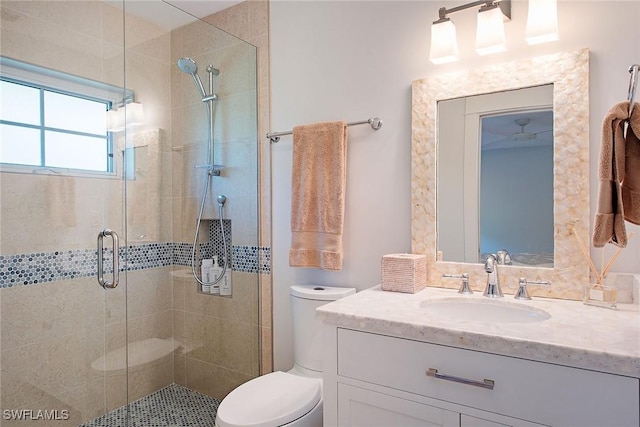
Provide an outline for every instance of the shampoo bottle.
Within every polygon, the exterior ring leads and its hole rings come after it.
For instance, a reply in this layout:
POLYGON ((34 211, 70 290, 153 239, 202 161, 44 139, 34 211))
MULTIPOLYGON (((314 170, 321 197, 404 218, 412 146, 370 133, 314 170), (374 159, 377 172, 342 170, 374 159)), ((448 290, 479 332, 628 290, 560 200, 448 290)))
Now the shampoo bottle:
POLYGON ((232 272, 230 267, 227 263, 227 268, 224 275, 223 280, 221 280, 220 285, 220 295, 223 296, 232 296, 232 272))
MULTIPOLYGON (((213 259, 213 265, 209 268, 210 274, 209 272, 211 282, 214 282, 221 276, 223 268, 219 266, 218 261, 218 256, 214 254, 213 259)), ((211 285, 210 293, 215 294, 220 294, 220 282, 211 285)))
POLYGON ((202 286, 202 293, 211 293, 211 281, 212 283, 210 272, 211 274, 211 269, 213 265, 213 259, 203 259, 201 267, 201 280, 204 284, 202 286))

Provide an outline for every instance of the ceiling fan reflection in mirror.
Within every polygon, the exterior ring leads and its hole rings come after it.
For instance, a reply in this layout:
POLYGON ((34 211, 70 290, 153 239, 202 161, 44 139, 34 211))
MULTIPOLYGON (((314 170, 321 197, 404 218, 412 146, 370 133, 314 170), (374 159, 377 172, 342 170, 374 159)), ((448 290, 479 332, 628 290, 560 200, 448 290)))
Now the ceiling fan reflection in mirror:
POLYGON ((531 118, 521 118, 514 120, 516 125, 520 126, 520 131, 516 133, 512 134, 511 138, 515 141, 528 141, 532 140, 537 139, 539 134, 548 132, 552 132, 552 129, 545 130, 537 132, 529 132, 525 131, 525 127, 531 122, 531 118))
POLYGON ((482 150, 486 150, 548 146, 553 146, 553 113, 550 109, 540 111, 523 111, 481 117, 481 132, 482 150))

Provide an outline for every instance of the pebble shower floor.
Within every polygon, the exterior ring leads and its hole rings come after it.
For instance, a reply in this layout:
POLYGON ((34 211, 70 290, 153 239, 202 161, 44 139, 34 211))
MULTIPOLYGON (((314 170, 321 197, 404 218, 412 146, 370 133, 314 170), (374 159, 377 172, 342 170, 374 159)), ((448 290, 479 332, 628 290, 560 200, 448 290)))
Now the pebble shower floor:
POLYGON ((80 427, 214 427, 216 412, 220 401, 178 385, 173 384, 131 403, 127 406, 123 406, 100 417, 81 425, 80 427))

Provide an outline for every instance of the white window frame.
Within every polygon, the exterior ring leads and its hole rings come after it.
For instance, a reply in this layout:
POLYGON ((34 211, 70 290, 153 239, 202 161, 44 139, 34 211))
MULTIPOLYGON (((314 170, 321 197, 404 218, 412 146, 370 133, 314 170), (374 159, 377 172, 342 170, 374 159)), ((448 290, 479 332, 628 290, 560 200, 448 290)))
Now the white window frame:
MULTIPOLYGON (((120 87, 31 64, 5 57, 0 57, 0 77, 12 83, 22 84, 42 90, 47 90, 81 98, 105 103, 110 108, 116 108, 134 99, 133 91, 120 87)), ((107 132, 107 141, 109 147, 106 159, 111 163, 108 171, 98 171, 70 168, 64 168, 48 166, 11 164, 0 163, 0 172, 52 174, 70 176, 85 176, 111 178, 115 178, 120 175, 119 170, 116 137, 113 132, 107 132)))

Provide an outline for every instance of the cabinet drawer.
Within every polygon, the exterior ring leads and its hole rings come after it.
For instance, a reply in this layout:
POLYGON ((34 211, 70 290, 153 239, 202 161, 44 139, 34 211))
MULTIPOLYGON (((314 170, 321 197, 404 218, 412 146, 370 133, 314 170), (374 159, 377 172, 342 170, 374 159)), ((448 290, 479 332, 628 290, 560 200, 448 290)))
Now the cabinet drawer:
POLYGON ((414 427, 460 427, 460 418, 458 413, 427 405, 343 384, 338 384, 338 422, 340 427, 387 427, 391 426, 414 427))
POLYGON ((639 379, 555 365, 398 338, 338 328, 338 375, 370 383, 522 419, 550 425, 601 426, 638 426, 640 422, 638 404, 640 397, 640 383, 639 379), (429 369, 436 369, 438 375, 451 376, 481 383, 486 379, 493 382, 493 390, 425 375, 429 369))

